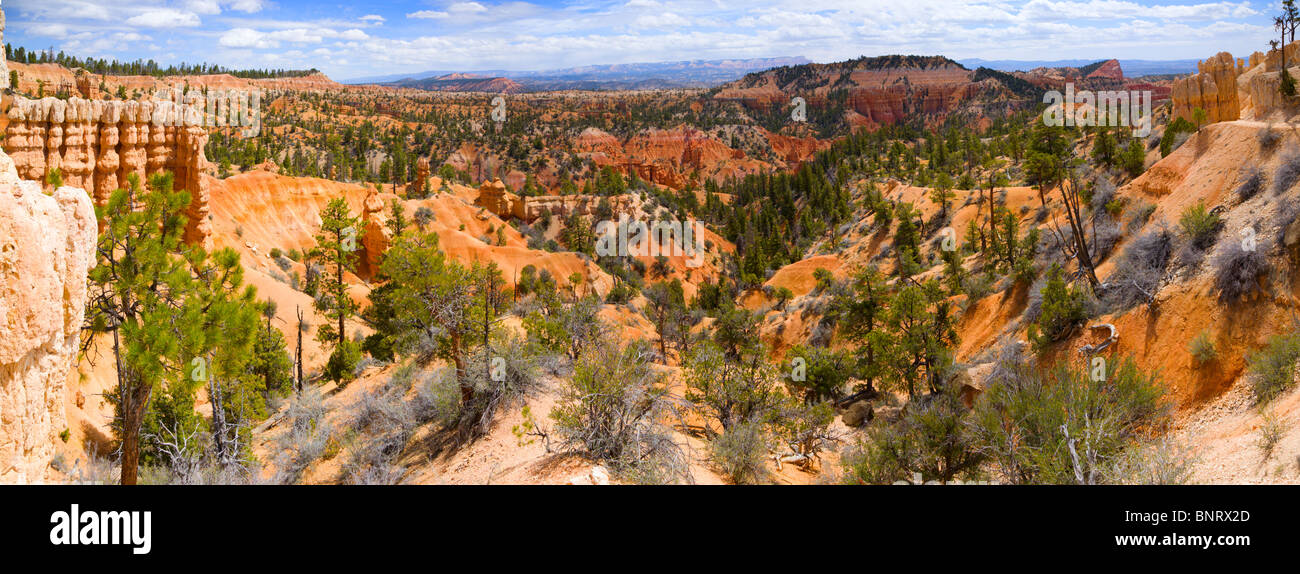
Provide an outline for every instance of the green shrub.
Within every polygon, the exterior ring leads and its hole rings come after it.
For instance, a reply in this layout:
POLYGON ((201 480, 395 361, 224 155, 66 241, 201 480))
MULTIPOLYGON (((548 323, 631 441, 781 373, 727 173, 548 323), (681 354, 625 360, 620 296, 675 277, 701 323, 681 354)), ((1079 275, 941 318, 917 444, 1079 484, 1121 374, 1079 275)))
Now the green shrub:
POLYGON ((768 474, 767 465, 768 457, 766 436, 761 424, 755 423, 746 423, 737 426, 712 440, 709 445, 712 460, 719 470, 735 484, 756 484, 764 482, 768 474))
POLYGON ((1018 361, 999 364, 999 374, 976 402, 970 423, 974 444, 989 457, 990 469, 1006 483, 1095 484, 1122 481, 1110 471, 1109 463, 1146 436, 1160 431, 1170 419, 1169 405, 1163 398, 1163 387, 1157 377, 1141 371, 1132 359, 1125 359, 1115 368, 1104 368, 1104 376, 1098 377, 1092 365, 1085 369, 1062 365, 1044 371, 1018 361))
POLYGON ((1252 391, 1257 404, 1266 404, 1293 385, 1297 359, 1300 360, 1300 335, 1294 334, 1271 336, 1265 347, 1247 357, 1248 368, 1252 381, 1252 391))
POLYGON ((832 286, 833 276, 831 272, 821 267, 814 269, 813 276, 816 281, 816 285, 815 290, 818 292, 823 292, 827 290, 832 286))
POLYGON ((889 484, 900 481, 914 481, 918 474, 922 481, 949 482, 958 477, 975 477, 984 458, 965 426, 967 411, 956 388, 949 388, 942 393, 917 399, 908 404, 905 414, 893 424, 878 424, 868 431, 869 439, 842 459, 846 482, 861 484, 889 484))
POLYGON ((1029 337, 1036 347, 1041 349, 1051 343, 1064 339, 1078 325, 1087 319, 1085 308, 1085 294, 1081 288, 1068 285, 1064 279, 1062 270, 1059 264, 1055 264, 1049 271, 1048 279, 1041 291, 1042 298, 1041 309, 1037 322, 1029 327, 1029 337))
POLYGON ((616 470, 634 480, 645 482, 673 482, 690 478, 682 451, 660 420, 667 412, 667 390, 658 371, 651 366, 649 358, 653 352, 645 345, 635 343, 619 350, 614 344, 605 344, 583 354, 574 366, 574 374, 562 386, 559 400, 551 413, 557 435, 563 447, 584 452, 594 458, 606 461, 616 470))
POLYGON ((1194 206, 1188 207, 1182 212, 1179 222, 1180 229, 1196 248, 1202 250, 1212 246, 1222 223, 1220 217, 1207 209, 1203 202, 1199 202, 1194 206))
POLYGON ((351 341, 343 341, 335 347, 328 360, 323 372, 325 379, 337 382, 340 388, 355 378, 355 371, 362 358, 362 348, 358 343, 351 341))
POLYGON ((1204 365, 1214 361, 1217 357, 1217 350, 1209 330, 1202 331, 1194 338, 1190 342, 1188 348, 1195 360, 1198 366, 1204 365))

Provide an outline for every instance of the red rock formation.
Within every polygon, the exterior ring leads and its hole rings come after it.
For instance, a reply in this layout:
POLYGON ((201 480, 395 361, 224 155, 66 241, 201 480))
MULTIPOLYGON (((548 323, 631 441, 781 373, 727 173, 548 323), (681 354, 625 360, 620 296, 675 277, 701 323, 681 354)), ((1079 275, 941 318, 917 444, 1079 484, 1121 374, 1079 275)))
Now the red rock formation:
POLYGON ((1086 79, 1100 79, 1113 80, 1121 82, 1125 79, 1121 66, 1118 60, 1113 59, 1103 63, 1103 64, 1091 73, 1086 76, 1086 79))
POLYGON ((367 195, 363 203, 362 218, 363 230, 361 239, 364 250, 364 255, 361 259, 358 271, 362 277, 371 277, 378 271, 383 255, 389 247, 392 239, 387 225, 388 215, 385 204, 378 191, 372 188, 367 195))
POLYGON ((204 152, 208 137, 201 110, 167 101, 123 102, 92 101, 79 98, 30 100, 16 95, 8 111, 9 123, 5 131, 5 148, 10 153, 19 174, 25 179, 43 182, 50 170, 61 169, 65 184, 89 190, 98 204, 105 203, 113 190, 126 185, 128 175, 133 173, 142 179, 166 169, 175 174, 175 188, 192 194, 185 240, 211 248, 211 230, 207 215, 208 185, 203 173, 209 168, 204 152))
POLYGON ((900 58, 885 57, 862 62, 849 69, 840 64, 812 64, 800 67, 806 77, 786 82, 774 71, 765 72, 725 86, 716 95, 716 99, 736 101, 749 108, 767 111, 780 107, 789 107, 794 96, 802 97, 809 108, 824 108, 835 103, 833 96, 837 93, 847 93, 846 108, 862 117, 854 119, 856 124, 873 129, 883 125, 895 124, 917 116, 940 119, 986 89, 985 84, 973 82, 973 73, 946 59, 900 58))
MULTIPOLYGON (((584 195, 546 196, 521 197, 506 190, 504 183, 498 178, 481 186, 475 204, 503 219, 517 218, 529 224, 547 213, 560 217, 567 217, 571 215, 594 215, 602 200, 606 198, 584 195)), ((630 211, 631 200, 630 196, 607 197, 613 215, 630 211)))
POLYGON ((1208 124, 1240 119, 1240 104, 1237 91, 1237 80, 1240 70, 1232 55, 1227 52, 1223 52, 1198 64, 1198 74, 1176 80, 1171 91, 1173 115, 1195 123, 1194 112, 1197 108, 1205 110, 1208 124))
POLYGON ((407 187, 407 197, 416 198, 424 197, 427 192, 429 181, 430 163, 428 157, 420 157, 417 163, 416 176, 415 180, 409 183, 407 187))

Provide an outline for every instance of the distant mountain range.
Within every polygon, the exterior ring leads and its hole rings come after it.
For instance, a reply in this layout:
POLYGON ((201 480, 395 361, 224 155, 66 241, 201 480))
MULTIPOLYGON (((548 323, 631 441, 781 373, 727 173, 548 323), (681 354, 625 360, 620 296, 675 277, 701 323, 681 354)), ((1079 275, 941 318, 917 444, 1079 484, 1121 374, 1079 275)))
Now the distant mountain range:
MULTIPOLYGON (((358 78, 342 81, 347 84, 375 84, 438 91, 454 91, 510 93, 568 90, 618 90, 696 88, 711 88, 739 80, 751 74, 778 68, 789 68, 813 63, 805 57, 779 57, 773 58, 687 61, 598 65, 539 71, 482 70, 469 72, 441 70, 358 78)), ((983 68, 1004 72, 1025 72, 1040 68, 1084 68, 1099 61, 1086 59, 1046 61, 966 59, 954 62, 972 70, 983 68)), ((1197 60, 1118 60, 1127 78, 1148 76, 1179 75, 1197 72, 1197 60)))
MULTIPOLYGON (((1197 71, 1198 60, 1170 60, 1164 61, 1119 59, 1126 77, 1135 78, 1144 76, 1189 74, 1197 71)), ((971 69, 983 67, 1006 72, 1028 71, 1038 68, 1080 68, 1095 63, 1097 59, 1041 61, 997 60, 968 59, 959 61, 963 65, 971 69)))
POLYGON ((707 60, 586 66, 544 71, 518 71, 490 70, 467 72, 437 71, 359 78, 343 81, 348 84, 377 84, 442 91, 487 91, 498 92, 580 90, 666 89, 671 88, 708 88, 738 79, 749 73, 779 67, 811 63, 803 56, 754 59, 707 60))

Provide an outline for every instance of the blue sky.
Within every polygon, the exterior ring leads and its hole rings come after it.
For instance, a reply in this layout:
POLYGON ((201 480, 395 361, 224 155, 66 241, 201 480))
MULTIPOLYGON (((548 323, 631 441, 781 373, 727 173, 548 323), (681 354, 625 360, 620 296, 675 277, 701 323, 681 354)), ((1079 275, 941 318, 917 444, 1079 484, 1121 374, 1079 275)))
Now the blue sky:
POLYGON ((1033 60, 1122 58, 1133 59, 1201 59, 1223 50, 1241 56, 1267 48, 1276 2, 1121 0, 554 0, 448 0, 325 2, 286 0, 4 0, 7 23, 5 41, 30 48, 52 48, 81 56, 122 59, 151 58, 163 63, 204 61, 230 67, 318 68, 337 79, 428 70, 549 69, 594 64, 803 55, 815 61, 834 61, 865 55, 904 53, 969 58, 1033 60))

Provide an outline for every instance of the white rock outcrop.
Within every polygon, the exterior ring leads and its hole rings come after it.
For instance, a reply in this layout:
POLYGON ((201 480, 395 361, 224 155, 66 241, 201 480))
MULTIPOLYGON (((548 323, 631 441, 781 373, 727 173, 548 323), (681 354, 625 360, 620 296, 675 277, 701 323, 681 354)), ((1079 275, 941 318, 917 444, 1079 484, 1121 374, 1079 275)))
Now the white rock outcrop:
POLYGON ((94 263, 97 226, 92 200, 85 190, 64 186, 47 195, 36 182, 20 180, 12 160, 0 151, 0 483, 41 482, 53 456, 58 435, 67 427, 64 406, 65 383, 75 364, 86 302, 87 273, 94 263))

